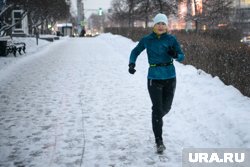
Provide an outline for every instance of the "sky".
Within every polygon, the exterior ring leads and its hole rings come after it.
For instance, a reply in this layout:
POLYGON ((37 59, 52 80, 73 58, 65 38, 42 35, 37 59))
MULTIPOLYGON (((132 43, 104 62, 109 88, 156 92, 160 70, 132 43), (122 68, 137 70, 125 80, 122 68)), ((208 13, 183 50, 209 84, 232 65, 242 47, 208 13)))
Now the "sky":
POLYGON ((109 33, 90 38, 75 38, 63 37, 53 42, 39 40, 39 44, 37 47, 35 38, 13 38, 13 40, 27 43, 26 54, 4 57, 0 57, 0 162, 0 166, 9 167, 19 166, 56 167, 80 166, 85 167, 163 167, 181 167, 182 148, 250 148, 250 121, 249 114, 250 98, 244 96, 232 86, 225 85, 218 77, 214 77, 190 65, 184 65, 174 60, 174 64, 177 74, 177 85, 171 110, 164 118, 163 137, 167 150, 161 155, 155 154, 155 146, 151 123, 151 102, 147 89, 147 79, 148 63, 146 51, 142 52, 136 63, 136 72, 133 76, 128 73, 128 63, 130 51, 138 44, 130 39, 109 33))
MULTIPOLYGON (((110 8, 111 6, 111 1, 113 0, 82 0, 83 4, 84 2, 85 16, 87 17, 94 11, 87 11, 90 9, 97 9, 102 8, 104 11, 110 8)), ((71 0, 72 2, 72 8, 75 9, 76 9, 76 4, 77 0, 71 0)))

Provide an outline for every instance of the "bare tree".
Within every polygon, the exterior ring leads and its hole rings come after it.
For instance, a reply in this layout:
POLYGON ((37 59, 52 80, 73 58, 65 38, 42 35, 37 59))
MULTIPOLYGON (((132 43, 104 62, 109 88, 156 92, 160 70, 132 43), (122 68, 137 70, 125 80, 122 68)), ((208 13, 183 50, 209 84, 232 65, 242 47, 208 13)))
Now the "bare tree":
POLYGON ((149 27, 148 26, 149 19, 151 8, 152 10, 150 0, 146 0, 144 4, 143 2, 142 5, 145 6, 141 8, 143 9, 144 7, 145 21, 145 27, 149 27))
POLYGON ((135 10, 135 18, 136 20, 140 20, 145 21, 145 27, 148 27, 149 19, 152 17, 153 9, 154 6, 152 0, 140 0, 139 2, 138 0, 137 8, 135 10))
POLYGON ((187 22, 191 21, 195 22, 195 28, 198 33, 199 28, 200 29, 201 29, 201 25, 205 25, 209 28, 213 28, 217 27, 217 25, 221 23, 225 24, 229 24, 230 20, 230 15, 232 10, 232 6, 233 0, 203 0, 202 3, 202 11, 200 6, 199 5, 198 0, 187 0, 187 6, 188 12, 186 18, 187 22), (191 12, 191 6, 193 2, 194 4, 194 12, 191 12))
POLYGON ((64 0, 52 0, 54 1, 46 0, 41 1, 39 0, 30 0, 30 2, 28 6, 27 7, 28 13, 29 11, 30 26, 35 29, 37 29, 38 26, 43 25, 45 25, 41 27, 48 27, 47 25, 48 23, 55 24, 56 21, 59 20, 68 18, 70 15, 69 11, 69 7, 64 0))
POLYGON ((120 26, 125 26, 125 23, 128 22, 128 8, 127 1, 125 0, 113 0, 112 2, 112 6, 113 12, 111 18, 114 22, 115 22, 120 26))
POLYGON ((177 13, 177 1, 165 0, 113 0, 112 3, 113 12, 112 19, 120 22, 124 22, 124 20, 128 20, 128 26, 132 28, 134 24, 134 20, 141 20, 145 21, 146 28, 148 25, 149 19, 153 17, 156 14, 160 12, 168 15, 177 13))
POLYGON ((135 3, 136 0, 127 0, 128 8, 128 25, 129 27, 133 27, 134 25, 134 17, 135 3))
POLYGON ((202 19, 202 23, 207 25, 207 27, 213 28, 219 25, 219 24, 223 24, 227 25, 230 24, 230 17, 232 13, 233 7, 233 0, 204 0, 203 5, 202 19))
POLYGON ((155 14, 160 12, 161 13, 165 13, 166 15, 177 14, 178 5, 178 1, 168 0, 153 0, 154 6, 153 14, 155 15, 155 14))

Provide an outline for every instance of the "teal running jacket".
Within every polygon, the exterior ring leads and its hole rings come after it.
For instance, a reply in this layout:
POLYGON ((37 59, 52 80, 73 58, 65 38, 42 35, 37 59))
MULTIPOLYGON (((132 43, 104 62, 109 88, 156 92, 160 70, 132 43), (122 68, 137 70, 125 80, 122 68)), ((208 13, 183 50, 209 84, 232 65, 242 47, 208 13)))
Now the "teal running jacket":
POLYGON ((175 36, 165 33, 159 36, 156 33, 152 32, 151 34, 145 36, 141 39, 137 45, 131 52, 130 56, 129 63, 136 63, 137 58, 145 48, 148 56, 149 69, 148 70, 148 79, 164 80, 165 79, 175 78, 176 76, 175 68, 173 64, 166 66, 160 66, 150 67, 150 65, 156 64, 160 64, 169 63, 173 61, 173 58, 168 54, 168 50, 169 46, 174 47, 175 50, 178 54, 176 60, 180 62, 183 61, 185 56, 181 49, 181 48, 175 36))

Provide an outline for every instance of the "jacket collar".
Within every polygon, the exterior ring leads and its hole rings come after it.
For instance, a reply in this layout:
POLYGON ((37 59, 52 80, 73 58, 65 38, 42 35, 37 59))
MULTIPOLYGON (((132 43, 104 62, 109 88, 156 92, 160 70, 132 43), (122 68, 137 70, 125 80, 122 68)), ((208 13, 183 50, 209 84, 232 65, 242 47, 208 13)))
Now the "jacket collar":
POLYGON ((163 37, 167 36, 167 32, 160 35, 156 34, 158 33, 152 32, 150 35, 150 37, 159 39, 163 37))

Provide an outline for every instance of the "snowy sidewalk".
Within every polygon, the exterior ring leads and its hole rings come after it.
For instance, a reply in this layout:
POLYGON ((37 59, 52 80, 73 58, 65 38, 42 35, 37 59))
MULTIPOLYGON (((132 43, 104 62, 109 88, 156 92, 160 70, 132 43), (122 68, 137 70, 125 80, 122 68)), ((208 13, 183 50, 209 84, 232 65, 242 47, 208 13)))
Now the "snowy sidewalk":
POLYGON ((73 167, 77 166, 92 167, 131 167, 148 166, 163 167, 167 166, 176 167, 181 167, 181 156, 182 148, 191 147, 250 147, 250 134, 248 130, 250 125, 249 116, 250 99, 241 95, 235 88, 224 86, 219 80, 193 68, 176 63, 178 75, 176 95, 171 113, 165 118, 164 131, 164 136, 167 149, 165 154, 160 156, 155 154, 154 141, 151 126, 151 104, 146 87, 146 81, 147 63, 145 52, 138 58, 137 72, 134 76, 128 75, 127 68, 129 52, 136 44, 127 39, 109 34, 105 34, 95 38, 69 39, 52 45, 40 53, 25 57, 17 63, 4 70, 5 75, 0 70, 0 151, 0 166, 7 167, 41 167, 45 166, 58 167, 73 167))

